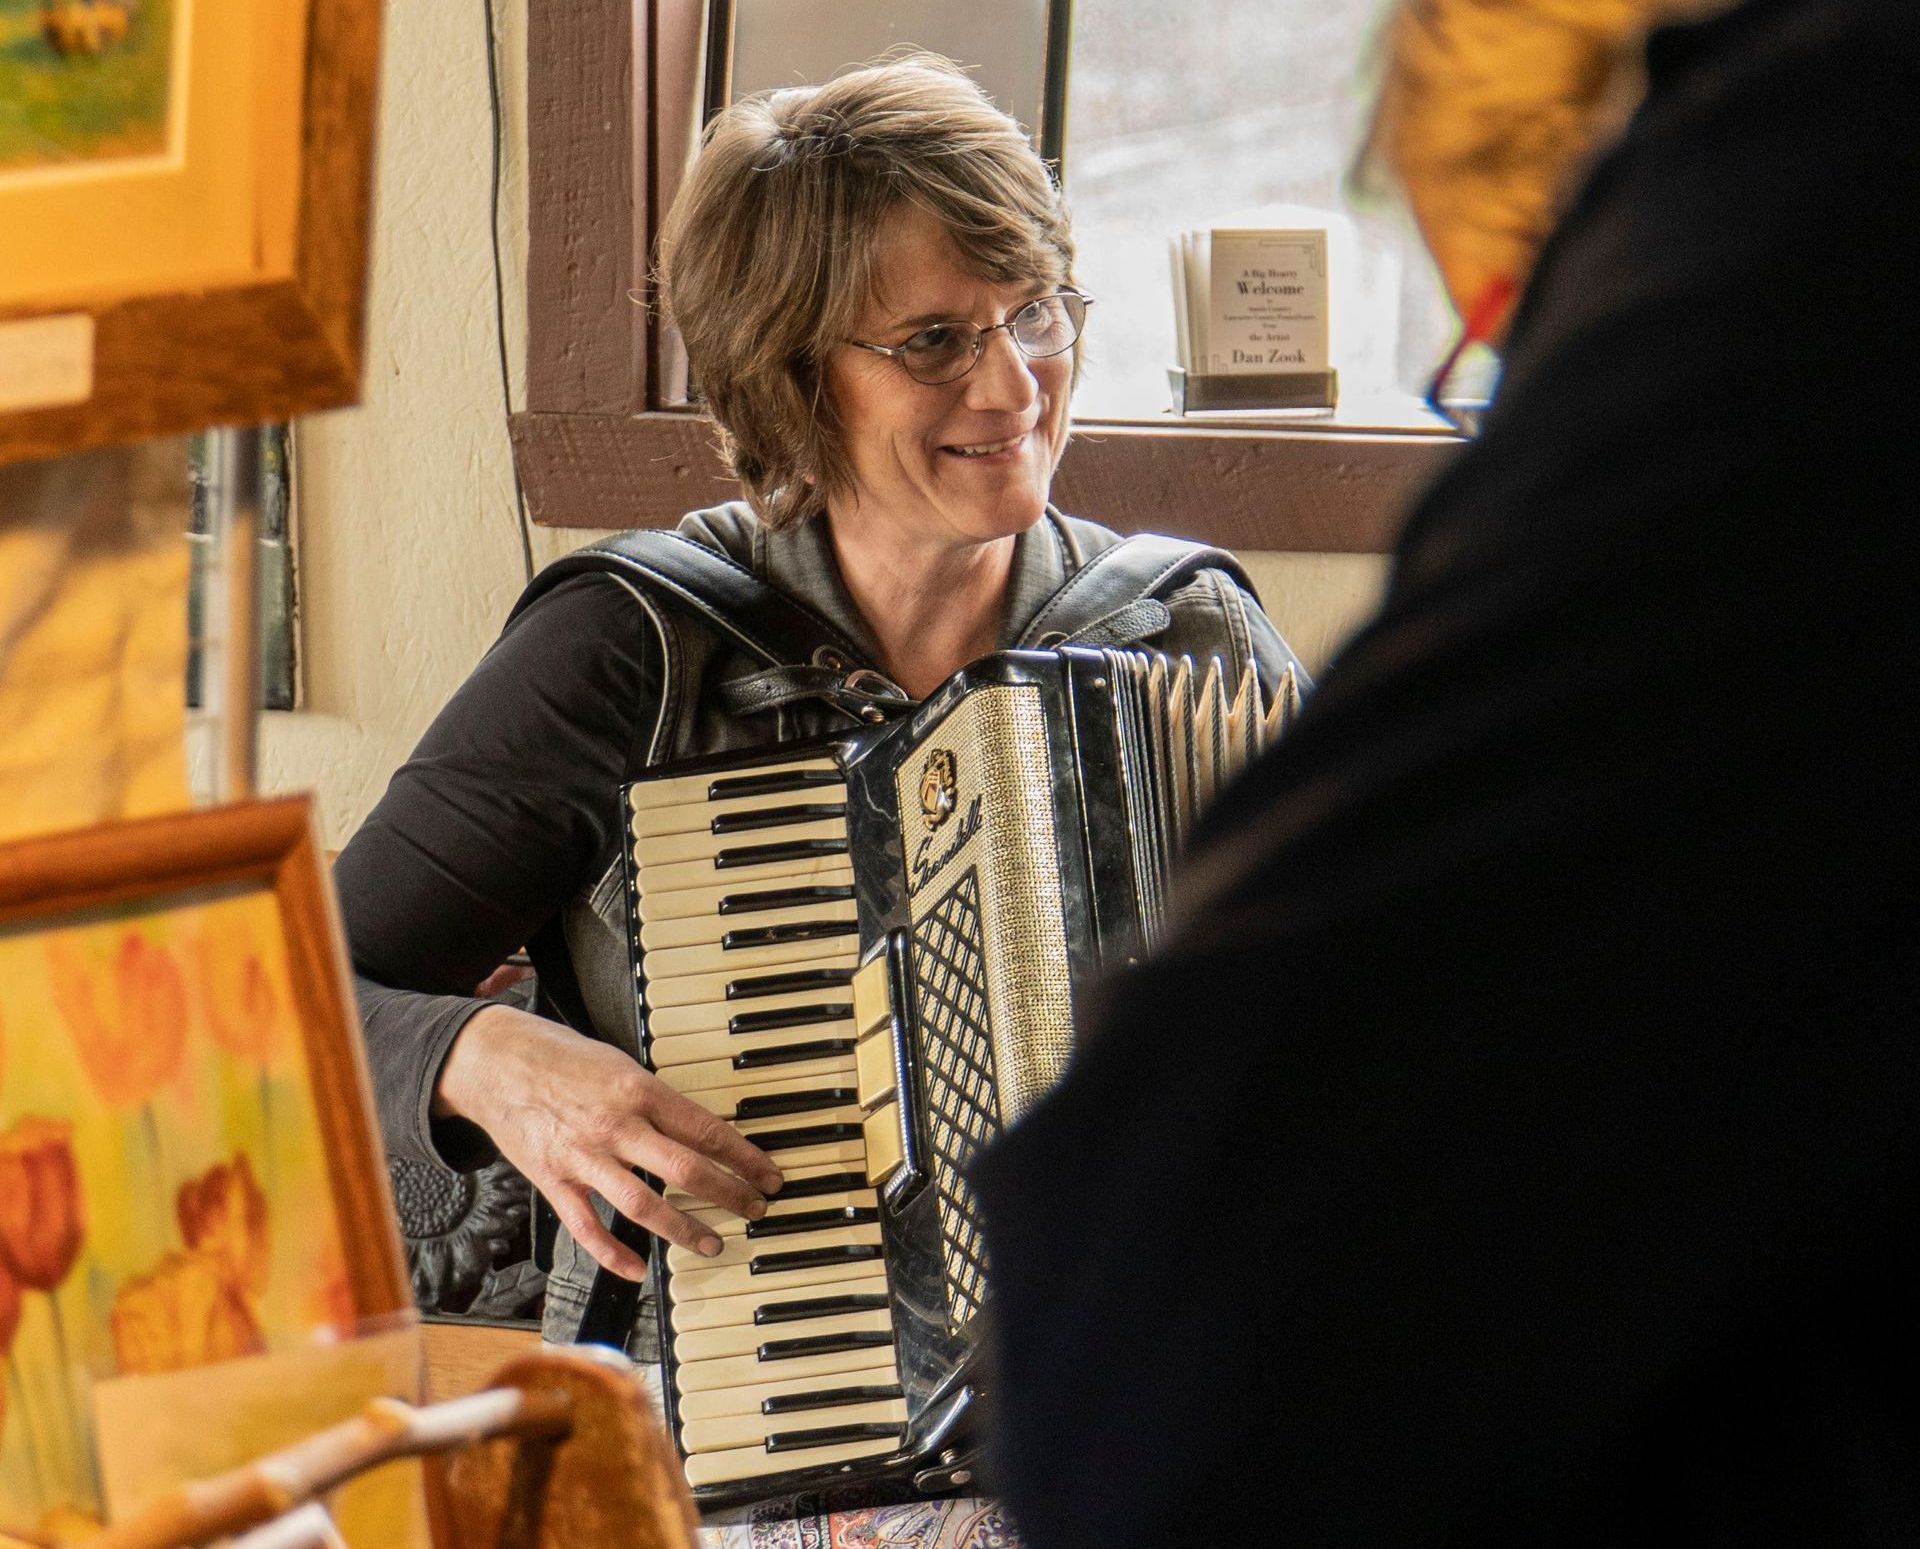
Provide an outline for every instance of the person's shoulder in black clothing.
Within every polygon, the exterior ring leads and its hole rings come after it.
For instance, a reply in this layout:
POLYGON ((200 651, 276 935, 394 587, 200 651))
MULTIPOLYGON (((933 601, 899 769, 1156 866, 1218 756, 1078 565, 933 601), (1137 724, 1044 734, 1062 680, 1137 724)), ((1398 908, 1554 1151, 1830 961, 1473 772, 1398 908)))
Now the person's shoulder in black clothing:
POLYGON ((1251 1530, 1287 1545, 1643 1542, 1915 1542, 1917 1403, 1886 1379, 1912 1357, 1920 1157, 1910 963, 1911 755, 1896 727, 1916 662, 1909 520, 1919 505, 1913 268, 1920 179, 1920 33, 1904 0, 1759 0, 1653 41, 1648 102, 1574 202, 1517 315, 1505 383, 1484 431, 1412 517, 1381 614, 1330 669, 1290 738, 1216 809, 1161 957, 1112 987, 1065 1080, 977 1167, 997 1296, 996 1479, 1033 1544, 1162 1545, 1251 1530))

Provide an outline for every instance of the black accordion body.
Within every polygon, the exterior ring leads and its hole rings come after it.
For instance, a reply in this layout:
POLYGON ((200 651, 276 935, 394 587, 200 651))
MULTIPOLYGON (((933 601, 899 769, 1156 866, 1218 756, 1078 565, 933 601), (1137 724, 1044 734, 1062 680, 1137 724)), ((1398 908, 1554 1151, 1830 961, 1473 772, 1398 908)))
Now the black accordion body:
POLYGON ((670 1190, 667 1197, 722 1235, 720 1258, 654 1243, 667 1414, 697 1500, 705 1509, 826 1487, 880 1485, 932 1494, 971 1482, 981 1384, 972 1355, 989 1279, 966 1168, 975 1152, 1054 1084, 1072 1052, 1075 994, 1089 976, 1139 951, 1157 932, 1168 867, 1197 808, 1282 727, 1298 700, 1288 680, 1267 706, 1249 676, 1231 696, 1219 677, 1155 655, 1073 648, 995 655, 965 669, 906 718, 832 738, 666 768, 628 787, 630 903, 645 1062, 673 1086, 733 1123, 772 1155, 789 1180, 762 1220, 749 1223, 670 1190))

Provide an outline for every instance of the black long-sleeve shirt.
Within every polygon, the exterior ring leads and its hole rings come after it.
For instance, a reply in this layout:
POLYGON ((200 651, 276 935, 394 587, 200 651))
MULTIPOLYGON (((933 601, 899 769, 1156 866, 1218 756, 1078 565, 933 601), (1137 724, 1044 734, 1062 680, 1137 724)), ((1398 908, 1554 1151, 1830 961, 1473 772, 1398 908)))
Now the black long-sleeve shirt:
MULTIPOLYGON (((335 870, 386 1144, 393 1155, 472 1166, 487 1159, 491 1147, 470 1124, 429 1120, 433 1087, 455 1034, 481 1005, 472 988, 514 949, 530 944, 546 979, 576 982, 584 1005, 564 1008, 615 1040, 634 1020, 619 872, 621 780, 641 771, 660 702, 661 648, 643 609, 622 580, 598 573, 568 580, 520 611, 435 720, 339 859, 335 870)), ((814 607, 878 661, 863 618, 844 589, 823 523, 770 532, 740 502, 689 515, 679 530, 727 554, 770 584, 814 607)), ((743 714, 726 711, 719 689, 730 673, 757 671, 763 663, 730 656, 689 620, 675 628, 675 680, 689 676, 676 746, 679 756, 752 746, 845 725, 825 710, 743 714)), ((1269 692, 1294 657, 1254 602, 1219 571, 1205 571, 1168 596, 1152 645, 1255 667, 1269 692)), ((1052 512, 1017 539, 1002 619, 1001 645, 1019 640, 1052 595, 1092 556, 1120 540, 1105 528, 1052 512)))

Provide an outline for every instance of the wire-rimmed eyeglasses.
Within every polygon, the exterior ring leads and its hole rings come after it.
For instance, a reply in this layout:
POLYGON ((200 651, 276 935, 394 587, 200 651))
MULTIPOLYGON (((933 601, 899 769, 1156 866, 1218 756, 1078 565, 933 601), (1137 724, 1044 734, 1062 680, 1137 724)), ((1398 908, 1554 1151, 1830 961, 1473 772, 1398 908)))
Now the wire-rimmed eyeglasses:
POLYGON ((1073 346, 1080 336, 1092 298, 1076 291, 1065 290, 1030 300, 1001 323, 984 327, 962 320, 932 324, 916 332, 899 346, 890 347, 857 340, 844 341, 851 346, 893 359, 916 381, 926 385, 942 385, 961 379, 973 369, 983 353, 988 335, 1004 329, 1024 356, 1037 360, 1062 354, 1073 346))

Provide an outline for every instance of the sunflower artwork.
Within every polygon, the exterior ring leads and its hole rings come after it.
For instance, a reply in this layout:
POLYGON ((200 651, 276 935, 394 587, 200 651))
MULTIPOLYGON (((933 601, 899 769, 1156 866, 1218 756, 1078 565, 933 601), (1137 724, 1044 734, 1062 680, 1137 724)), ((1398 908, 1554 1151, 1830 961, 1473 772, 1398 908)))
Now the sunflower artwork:
POLYGON ((176 1371, 303 1344, 355 1318, 313 1091, 307 1079, 277 900, 271 890, 243 884, 153 903, 116 905, 0 934, 0 1530, 61 1542, 104 1519, 105 1501, 89 1400, 93 1384, 113 1377, 176 1371))

